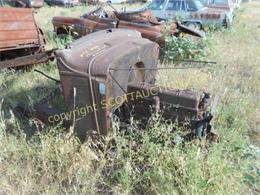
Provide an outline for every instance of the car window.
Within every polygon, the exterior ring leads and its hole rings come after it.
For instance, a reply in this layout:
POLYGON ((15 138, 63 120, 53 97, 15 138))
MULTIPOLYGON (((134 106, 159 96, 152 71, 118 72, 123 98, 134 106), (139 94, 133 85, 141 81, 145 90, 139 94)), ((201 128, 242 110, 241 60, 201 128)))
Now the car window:
POLYGON ((197 11, 198 10, 195 3, 193 2, 195 1, 186 1, 187 11, 197 11))
POLYGON ((196 7, 196 10, 199 10, 205 7, 199 0, 193 0, 194 3, 196 7))
POLYGON ((154 10, 162 10, 164 7, 166 1, 164 0, 153 0, 148 6, 149 9, 154 10))
POLYGON ((175 0, 171 0, 168 2, 167 9, 168 10, 177 11, 181 11, 181 10, 185 11, 185 5, 184 1, 175 0))

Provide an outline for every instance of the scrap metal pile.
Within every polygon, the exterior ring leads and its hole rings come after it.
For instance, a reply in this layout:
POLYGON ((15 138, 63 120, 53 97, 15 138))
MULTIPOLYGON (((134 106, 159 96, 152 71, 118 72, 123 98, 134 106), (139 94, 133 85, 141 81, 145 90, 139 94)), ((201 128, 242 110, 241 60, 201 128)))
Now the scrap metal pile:
MULTIPOLYGON (((143 121, 144 126, 153 113, 160 112, 165 121, 182 123, 187 121, 193 138, 210 137, 213 141, 217 141, 217 135, 214 130, 211 123, 213 116, 209 111, 210 97, 207 93, 198 93, 190 90, 166 89, 155 85, 156 74, 159 69, 157 65, 160 49, 159 45, 165 42, 158 41, 164 28, 164 24, 149 16, 149 12, 126 14, 116 13, 117 19, 96 17, 94 13, 83 15, 84 19, 73 19, 81 22, 81 26, 75 24, 75 28, 79 27, 82 37, 68 45, 65 49, 55 51, 55 56, 60 75, 60 79, 57 90, 61 84, 64 98, 68 107, 67 111, 63 112, 48 105, 50 98, 31 107, 17 105, 19 112, 28 117, 35 117, 44 123, 50 125, 62 124, 66 127, 73 126, 76 134, 83 141, 94 132, 99 135, 107 135, 112 128, 113 118, 118 118, 121 124, 127 124, 131 118, 143 121), (139 24, 133 23, 137 20, 139 24), (117 18, 125 19, 124 21, 117 18)), ((0 31, 1 67, 13 67, 22 65, 42 62, 49 58, 44 49, 44 41, 40 30, 34 22, 31 11, 27 9, 21 9, 13 15, 7 12, 13 10, 5 8, 1 10, 7 13, 0 16, 0 25, 4 27, 0 31), (19 29, 25 33, 20 33, 19 29)), ((177 35, 180 31, 200 36, 197 32, 174 23, 175 28, 171 30, 172 35, 177 35)), ((54 23, 60 18, 53 18, 54 23)))
POLYGON ((152 41, 156 42, 161 46, 165 46, 165 33, 173 36, 179 36, 181 33, 191 35, 196 37, 203 38, 205 33, 187 27, 177 22, 172 22, 168 25, 164 22, 159 22, 150 10, 145 10, 133 12, 119 12, 116 10, 110 11, 105 9, 103 5, 95 10, 89 13, 82 15, 81 18, 64 17, 62 16, 54 17, 52 22, 54 27, 54 31, 58 34, 70 34, 77 38, 96 31, 112 28, 132 29, 140 32, 143 38, 146 38, 152 41))
POLYGON ((142 38, 140 32, 121 29, 111 29, 97 32, 91 34, 83 37, 70 44, 67 49, 56 51, 57 64, 59 69, 63 94, 69 110, 64 113, 50 107, 45 103, 44 105, 37 105, 32 109, 19 107, 19 109, 29 117, 35 116, 42 121, 51 124, 63 123, 73 125, 75 132, 83 142, 87 135, 100 134, 106 135, 111 131, 113 118, 118 117, 122 123, 129 121, 131 117, 138 120, 142 120, 144 124, 154 112, 161 112, 164 119, 173 122, 177 121, 180 123, 188 121, 194 137, 201 138, 208 135, 215 140, 217 136, 214 131, 211 125, 212 114, 208 111, 210 98, 208 94, 199 94, 189 90, 167 89, 161 88, 155 85, 155 77, 158 69, 157 64, 159 52, 159 45, 146 39, 142 38))

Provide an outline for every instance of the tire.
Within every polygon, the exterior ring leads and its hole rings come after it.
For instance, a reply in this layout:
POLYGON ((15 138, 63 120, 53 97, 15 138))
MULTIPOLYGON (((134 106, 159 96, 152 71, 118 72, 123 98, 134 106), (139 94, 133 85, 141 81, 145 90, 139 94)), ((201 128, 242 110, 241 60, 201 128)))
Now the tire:
POLYGON ((195 135, 196 139, 201 139, 203 136, 203 130, 204 126, 203 123, 199 123, 196 127, 195 131, 195 135))

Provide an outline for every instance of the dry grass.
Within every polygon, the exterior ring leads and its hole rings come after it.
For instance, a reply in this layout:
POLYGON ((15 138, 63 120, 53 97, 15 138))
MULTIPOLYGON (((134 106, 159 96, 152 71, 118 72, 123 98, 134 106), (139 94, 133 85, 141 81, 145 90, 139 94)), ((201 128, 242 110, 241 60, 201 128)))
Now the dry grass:
MULTIPOLYGON (((44 128, 44 132, 36 129, 33 120, 28 124, 17 119, 11 111, 18 102, 30 103, 38 100, 46 94, 55 84, 30 70, 26 71, 18 71, 8 76, 7 70, 1 71, 0 80, 0 99, 5 98, 0 103, 0 134, 0 194, 105 194, 111 192, 118 194, 138 194, 142 193, 153 194, 258 194, 260 189, 259 172, 260 149, 250 143, 259 144, 259 102, 260 28, 260 2, 253 2, 243 5, 238 14, 232 29, 213 32, 208 38, 212 46, 207 56, 208 60, 218 61, 215 68, 200 70, 175 70, 159 73, 157 80, 158 84, 182 88, 190 88, 209 91, 214 94, 221 94, 222 100, 218 108, 218 113, 215 126, 220 133, 221 137, 220 143, 207 148, 204 142, 198 143, 194 142, 172 147, 171 140, 182 131, 172 132, 173 126, 164 124, 155 117, 151 124, 144 133, 140 132, 135 123, 127 127, 129 134, 119 133, 115 123, 114 134, 99 143, 104 145, 102 152, 88 142, 80 144, 76 138, 69 135, 59 128, 44 128), (27 135, 34 130, 34 136, 27 135), (111 145, 112 139, 116 143, 111 145), (138 149, 134 143, 138 143, 138 149)), ((70 15, 79 16, 87 8, 83 7, 69 8, 71 9, 44 7, 37 15, 37 20, 49 37, 53 38, 52 32, 51 19, 54 15, 70 15)), ((37 68, 43 70, 49 74, 58 78, 55 62, 43 65, 38 65, 37 68)), ((57 44, 54 39, 50 39, 49 48, 57 44)))

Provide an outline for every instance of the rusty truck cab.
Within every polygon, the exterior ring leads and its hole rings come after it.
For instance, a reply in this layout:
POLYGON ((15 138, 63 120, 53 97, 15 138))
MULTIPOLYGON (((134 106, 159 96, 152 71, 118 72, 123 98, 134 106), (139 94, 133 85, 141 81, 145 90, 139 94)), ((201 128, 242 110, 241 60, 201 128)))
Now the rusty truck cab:
POLYGON ((122 105, 125 99, 123 98, 129 83, 135 80, 150 83, 154 83, 155 71, 140 69, 137 68, 151 68, 156 67, 159 52, 159 48, 157 44, 141 37, 140 33, 135 31, 115 29, 96 32, 84 37, 72 43, 67 49, 57 52, 57 59, 65 100, 69 106, 75 117, 73 123, 74 123, 76 132, 79 137, 85 137, 92 129, 99 134, 107 134, 111 126, 111 117, 116 109, 122 105), (128 69, 135 68, 135 71, 128 72, 120 69, 128 69))

